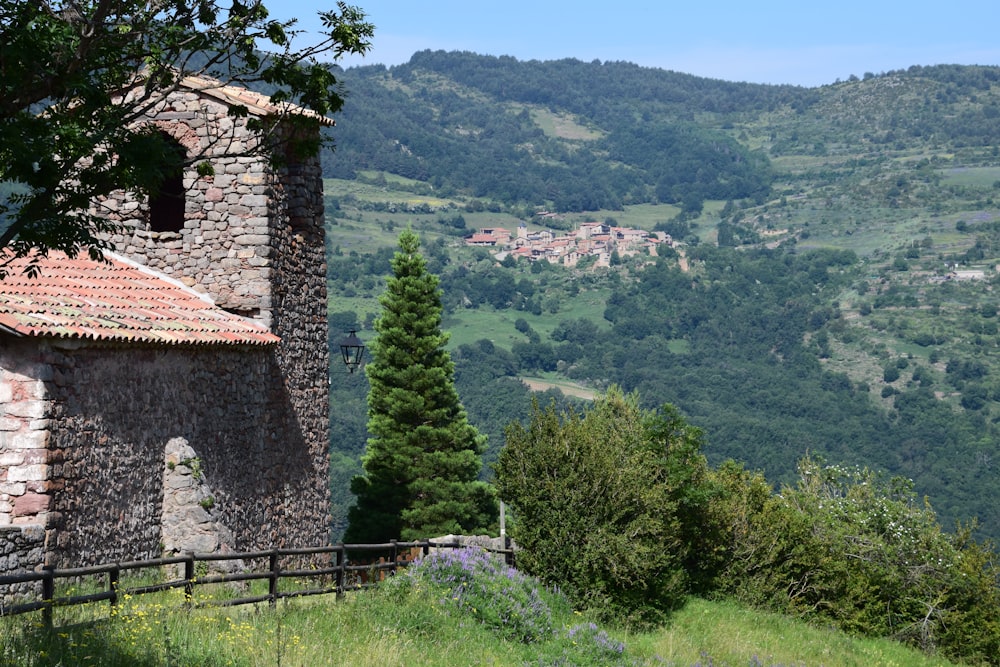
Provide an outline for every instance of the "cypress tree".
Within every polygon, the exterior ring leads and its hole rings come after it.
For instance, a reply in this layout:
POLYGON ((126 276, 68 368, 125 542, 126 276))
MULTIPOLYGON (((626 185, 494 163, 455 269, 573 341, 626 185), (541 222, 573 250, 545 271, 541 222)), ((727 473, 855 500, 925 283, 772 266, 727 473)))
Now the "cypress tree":
POLYGON ((454 365, 445 347, 449 336, 441 330, 442 303, 438 277, 427 271, 425 260, 419 252, 419 239, 412 230, 404 230, 399 237, 399 248, 392 261, 392 275, 380 300, 382 311, 375 323, 377 336, 371 345, 372 361, 365 367, 370 386, 368 398, 368 443, 362 460, 364 473, 352 480, 351 489, 358 499, 349 512, 349 525, 343 541, 350 543, 379 543, 394 539, 412 540, 441 535, 484 532, 496 515, 496 503, 491 486, 477 480, 486 439, 470 424, 454 386, 454 365))

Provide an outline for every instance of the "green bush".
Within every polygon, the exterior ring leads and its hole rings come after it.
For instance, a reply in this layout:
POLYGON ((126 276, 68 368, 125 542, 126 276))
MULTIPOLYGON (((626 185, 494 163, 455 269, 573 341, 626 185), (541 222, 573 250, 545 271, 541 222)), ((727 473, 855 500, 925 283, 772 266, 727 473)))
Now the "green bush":
POLYGON ((418 561, 403 573, 379 585, 373 598, 388 601, 391 605, 371 605, 379 614, 390 613, 392 617, 384 619, 386 626, 417 635, 442 632, 441 613, 457 619, 474 619, 502 639, 533 646, 537 656, 537 665, 554 667, 567 665, 611 667, 647 664, 628 654, 625 644, 613 638, 593 622, 565 623, 566 618, 579 619, 561 593, 543 589, 538 580, 505 565, 501 559, 480 549, 466 548, 436 552, 418 561), (564 622, 556 624, 554 616, 564 622))
POLYGON ((496 468, 498 493, 512 508, 517 520, 513 534, 520 547, 519 566, 546 582, 558 585, 578 608, 590 609, 601 618, 627 623, 653 623, 681 603, 692 584, 702 580, 704 568, 690 567, 703 536, 709 495, 708 466, 700 453, 701 431, 689 426, 670 405, 658 411, 640 410, 637 397, 613 387, 581 414, 570 411, 560 416, 552 405, 543 410, 535 403, 529 425, 510 424, 496 468))
POLYGON ((891 365, 885 367, 883 371, 883 378, 884 382, 889 383, 895 382, 900 376, 900 372, 899 368, 895 365, 891 365))
POLYGON ((910 481, 897 478, 886 480, 868 470, 826 466, 808 458, 800 463, 798 484, 773 495, 763 478, 731 464, 721 467, 715 479, 724 491, 713 503, 714 516, 728 527, 727 564, 718 580, 717 592, 753 605, 806 618, 827 621, 852 634, 893 638, 929 651, 938 651, 952 658, 1000 664, 1000 623, 994 614, 998 604, 997 569, 991 549, 972 540, 969 526, 953 535, 943 532, 931 507, 917 502, 910 481))

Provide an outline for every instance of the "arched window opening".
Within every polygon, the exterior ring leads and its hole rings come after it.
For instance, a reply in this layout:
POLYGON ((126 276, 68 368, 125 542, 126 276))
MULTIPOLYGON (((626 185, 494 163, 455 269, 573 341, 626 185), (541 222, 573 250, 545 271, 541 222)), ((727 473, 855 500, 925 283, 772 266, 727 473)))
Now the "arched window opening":
POLYGON ((169 156, 172 163, 167 168, 164 179, 158 191, 150 194, 149 202, 150 222, 150 230, 154 232, 179 232, 183 229, 185 216, 185 191, 183 181, 186 152, 182 145, 166 133, 160 132, 168 146, 169 156))

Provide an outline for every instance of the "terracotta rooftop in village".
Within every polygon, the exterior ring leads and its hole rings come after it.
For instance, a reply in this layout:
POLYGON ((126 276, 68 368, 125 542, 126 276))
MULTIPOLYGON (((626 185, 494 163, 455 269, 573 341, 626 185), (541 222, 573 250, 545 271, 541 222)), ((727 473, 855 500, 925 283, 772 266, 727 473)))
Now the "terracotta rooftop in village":
POLYGON ((274 103, 269 96, 244 88, 232 85, 226 85, 219 81, 208 77, 191 75, 184 77, 181 81, 182 87, 214 97, 228 104, 236 106, 242 105, 247 107, 249 113, 260 116, 269 116, 291 114, 303 116, 315 119, 322 125, 335 126, 335 121, 331 118, 319 114, 309 109, 290 103, 274 103))
POLYGON ((175 280, 110 253, 105 253, 109 263, 96 262, 83 255, 71 260, 62 252, 51 251, 48 257, 37 260, 40 271, 34 279, 22 273, 27 259, 12 260, 7 266, 8 275, 0 281, 0 329, 26 336, 86 339, 100 341, 214 345, 269 345, 281 341, 261 324, 228 312, 214 305, 210 299, 175 280))

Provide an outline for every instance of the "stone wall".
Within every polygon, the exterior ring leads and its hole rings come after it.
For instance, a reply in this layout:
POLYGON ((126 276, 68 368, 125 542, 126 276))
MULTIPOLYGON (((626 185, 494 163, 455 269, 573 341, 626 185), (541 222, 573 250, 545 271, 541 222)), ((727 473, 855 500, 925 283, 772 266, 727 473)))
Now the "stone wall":
MULTIPOLYGON (((252 317, 270 327, 273 313, 273 235, 275 228, 287 225, 288 204, 279 203, 291 189, 283 185, 289 169, 276 170, 265 156, 235 156, 235 151, 257 147, 255 136, 246 126, 246 120, 228 117, 228 106, 192 91, 179 90, 155 119, 155 125, 178 141, 193 156, 202 154, 215 172, 201 177, 193 164, 184 173, 185 205, 184 225, 180 232, 149 232, 149 201, 121 191, 103 200, 96 212, 112 217, 122 225, 121 233, 109 237, 118 252, 144 265, 168 275, 197 290, 209 294, 220 307, 252 317), (286 214, 284 220, 275 217, 275 211, 286 214)), ((322 217, 322 184, 320 180, 318 194, 322 217)))
MULTIPOLYGON (((0 526, 0 576, 24 570, 36 570, 43 562, 45 530, 41 525, 27 525, 11 526, 0 526)), ((35 597, 41 594, 41 583, 23 583, 0 587, 0 612, 5 605, 15 604, 25 597, 35 597)))
POLYGON ((329 523, 326 456, 315 457, 315 446, 300 429, 273 348, 89 347, 72 350, 49 350, 54 371, 50 447, 62 451, 66 473, 54 495, 49 519, 51 564, 60 567, 160 556, 163 549, 161 529, 165 445, 173 438, 184 438, 200 461, 201 473, 212 491, 218 520, 231 531, 234 552, 276 546, 302 546, 326 543, 329 523))
POLYGON ((15 524, 45 524, 50 507, 50 492, 53 486, 51 479, 52 466, 60 463, 58 453, 48 449, 49 402, 47 398, 46 382, 51 380, 51 368, 39 360, 33 345, 15 341, 8 341, 0 345, 0 527, 15 524))
POLYGON ((215 500, 215 494, 205 478, 201 459, 193 448, 182 438, 173 438, 167 442, 164 454, 163 485, 163 495, 161 515, 161 542, 163 554, 169 556, 190 552, 197 553, 223 553, 230 550, 235 541, 215 500))
MULTIPOLYGON (((301 502, 310 506, 324 505, 329 516, 329 428, 330 412, 329 389, 330 366, 328 331, 323 194, 321 168, 317 158, 290 167, 282 172, 282 187, 272 199, 270 244, 274 261, 272 278, 274 315, 270 330, 282 339, 276 350, 276 361, 282 375, 290 409, 288 417, 294 421, 292 427, 308 443, 309 455, 317 464, 317 474, 324 479, 322 485, 301 486, 295 490, 301 502)), ((329 520, 327 531, 316 544, 327 543, 331 537, 329 520)))
MULTIPOLYGON (((214 531, 212 550, 246 551, 276 546, 316 546, 329 540, 326 394, 319 395, 326 382, 325 354, 314 355, 311 375, 286 377, 277 348, 74 345, 66 341, 60 346, 31 340, 9 342, 0 353, 7 403, 2 406, 6 431, 0 431, 0 455, 11 464, 0 468, 6 524, 33 524, 46 541, 45 559, 24 561, 24 570, 43 564, 64 567, 157 557, 167 549, 201 549, 208 541, 189 542, 161 530, 165 522, 173 522, 179 514, 164 516, 164 467, 170 464, 168 442, 179 437, 187 444, 182 459, 197 459, 203 483, 212 496, 208 523, 194 532, 214 531)), ((0 549, 21 555, 21 549, 0 544, 0 549)))
MULTIPOLYGON (((180 233, 149 232, 147 206, 123 193, 110 208, 117 211, 125 231, 111 239, 122 254, 208 294, 221 307, 258 320, 281 338, 275 359, 286 393, 289 427, 308 443, 309 454, 325 472, 328 463, 329 431, 329 367, 323 187, 319 157, 289 159, 278 169, 263 157, 234 157, 222 154, 234 148, 252 147, 255 141, 242 119, 232 119, 224 105, 194 93, 179 91, 155 122, 191 152, 207 152, 215 174, 199 177, 193 167, 185 174, 186 202, 185 224, 180 233), (231 133, 235 143, 212 143, 215 138, 231 133)), ((328 502, 329 490, 327 481, 319 488, 301 486, 295 493, 309 497, 308 504, 328 502)), ((280 143, 280 127, 273 137, 280 143)))

